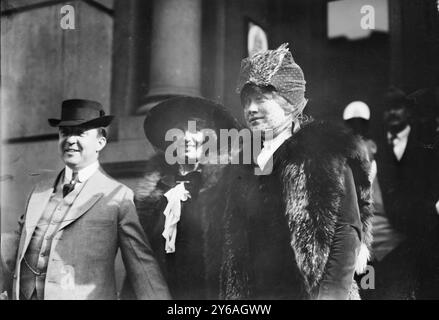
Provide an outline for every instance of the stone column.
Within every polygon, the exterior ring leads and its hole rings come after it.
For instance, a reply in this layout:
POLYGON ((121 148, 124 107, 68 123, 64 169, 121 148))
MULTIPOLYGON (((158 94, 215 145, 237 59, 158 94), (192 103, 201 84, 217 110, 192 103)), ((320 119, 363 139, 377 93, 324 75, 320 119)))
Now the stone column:
POLYGON ((145 102, 137 111, 140 115, 145 112, 164 99, 177 95, 183 95, 200 96, 201 70, 201 0, 155 0, 153 8, 153 17, 151 51, 151 57, 149 91, 146 97, 145 102))

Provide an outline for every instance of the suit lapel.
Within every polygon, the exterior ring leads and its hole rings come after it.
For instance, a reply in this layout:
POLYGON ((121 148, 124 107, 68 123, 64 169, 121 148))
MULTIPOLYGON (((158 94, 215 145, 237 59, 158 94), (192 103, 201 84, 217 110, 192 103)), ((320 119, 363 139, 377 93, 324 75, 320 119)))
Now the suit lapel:
POLYGON ((54 189, 54 185, 56 185, 59 181, 63 175, 64 171, 63 169, 58 175, 54 183, 52 179, 42 182, 35 190, 30 197, 29 202, 27 206, 25 222, 25 231, 26 233, 22 252, 23 255, 26 250, 28 245, 38 223, 49 201, 54 189))
POLYGON ((417 143, 414 131, 414 128, 412 127, 410 132, 408 136, 407 143, 406 147, 400 161, 411 157, 412 150, 416 150, 418 142, 417 143))
POLYGON ((60 225, 59 230, 62 230, 80 217, 90 209, 103 195, 103 192, 98 192, 105 187, 105 176, 102 174, 101 169, 99 169, 87 180, 77 196, 73 201, 71 208, 68 211, 63 221, 60 225))

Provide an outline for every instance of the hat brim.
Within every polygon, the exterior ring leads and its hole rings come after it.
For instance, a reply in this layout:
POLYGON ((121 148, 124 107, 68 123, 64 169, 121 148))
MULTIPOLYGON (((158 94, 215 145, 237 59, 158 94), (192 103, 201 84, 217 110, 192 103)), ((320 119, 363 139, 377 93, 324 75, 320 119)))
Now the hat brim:
POLYGON ((212 101, 203 98, 183 96, 166 100, 153 107, 144 122, 144 131, 147 139, 157 148, 164 151, 171 142, 164 139, 168 130, 178 128, 186 127, 190 119, 195 118, 206 120, 210 124, 209 128, 219 132, 220 129, 230 129, 235 128, 239 130, 242 126, 231 114, 225 107, 212 101))
POLYGON ((69 127, 79 126, 93 128, 106 127, 111 123, 114 118, 113 114, 101 117, 90 120, 65 120, 65 121, 58 119, 48 119, 49 125, 53 127, 60 127, 64 126, 69 127))

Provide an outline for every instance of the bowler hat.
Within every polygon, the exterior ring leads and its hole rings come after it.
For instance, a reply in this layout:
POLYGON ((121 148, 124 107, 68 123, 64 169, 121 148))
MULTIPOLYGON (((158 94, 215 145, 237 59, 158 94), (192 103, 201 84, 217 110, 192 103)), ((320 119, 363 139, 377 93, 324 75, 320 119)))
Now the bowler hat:
POLYGON ((82 99, 70 99, 62 102, 61 119, 47 119, 51 127, 70 126, 81 126, 95 128, 108 126, 115 116, 110 115, 105 115, 105 112, 99 102, 82 99))
MULTIPOLYGON (((199 119, 206 123, 208 128, 216 131, 219 136, 219 129, 231 129, 235 128, 239 130, 242 126, 230 113, 224 106, 209 100, 202 98, 185 96, 181 96, 163 101, 150 110, 144 122, 144 131, 147 138, 154 146, 162 150, 166 150, 166 148, 170 142, 165 140, 166 132, 171 129, 179 129, 188 127, 188 121, 194 119, 199 119)), ((206 127, 196 127, 202 129, 206 127)))
POLYGON ((407 96, 405 92, 398 88, 393 86, 390 86, 384 96, 385 108, 388 109, 398 108, 403 107, 410 108, 412 105, 411 100, 407 98, 407 96))

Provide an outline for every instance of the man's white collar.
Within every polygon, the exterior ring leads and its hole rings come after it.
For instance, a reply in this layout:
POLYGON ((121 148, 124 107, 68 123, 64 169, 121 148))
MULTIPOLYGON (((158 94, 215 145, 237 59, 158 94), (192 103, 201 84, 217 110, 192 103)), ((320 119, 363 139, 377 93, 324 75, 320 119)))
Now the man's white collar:
MULTIPOLYGON (((86 167, 79 170, 78 173, 78 182, 81 183, 85 182, 88 179, 94 174, 99 167, 99 163, 100 162, 96 161, 95 162, 91 164, 86 167)), ((69 183, 72 179, 73 170, 67 166, 65 168, 64 181, 65 183, 69 183)))
MULTIPOLYGON (((408 137, 410 133, 411 129, 410 125, 407 125, 403 130, 396 134, 396 139, 398 140, 402 140, 408 137)), ((387 133, 389 141, 391 139, 391 135, 390 132, 387 133)))

